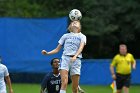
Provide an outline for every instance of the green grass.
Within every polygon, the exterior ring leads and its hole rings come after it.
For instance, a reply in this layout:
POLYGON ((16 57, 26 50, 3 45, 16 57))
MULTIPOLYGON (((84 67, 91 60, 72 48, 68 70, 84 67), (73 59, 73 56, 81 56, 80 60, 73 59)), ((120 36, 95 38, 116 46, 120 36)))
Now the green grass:
MULTIPOLYGON (((40 85, 38 84, 12 84, 14 91, 14 93, 40 93, 40 85)), ((112 91, 110 87, 108 86, 95 86, 81 85, 82 89, 83 89, 87 92, 85 93, 112 93, 112 91)), ((139 90, 140 86, 131 86, 130 91, 130 93, 140 93, 140 88, 139 90)), ((69 85, 67 91, 67 93, 72 93, 71 89, 71 85, 69 85)))

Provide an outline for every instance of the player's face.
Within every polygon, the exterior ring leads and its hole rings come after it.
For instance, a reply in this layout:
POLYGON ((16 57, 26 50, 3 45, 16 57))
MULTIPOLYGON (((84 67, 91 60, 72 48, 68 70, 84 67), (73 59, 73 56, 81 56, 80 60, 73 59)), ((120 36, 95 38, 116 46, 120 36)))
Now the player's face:
POLYGON ((74 32, 79 33, 81 29, 81 26, 79 21, 75 21, 71 22, 71 23, 69 27, 70 32, 74 32))
POLYGON ((59 63, 60 63, 59 59, 54 59, 52 66, 54 69, 58 69, 59 67, 59 63))
POLYGON ((127 51, 127 47, 124 45, 120 45, 120 50, 119 50, 121 55, 126 55, 127 51))

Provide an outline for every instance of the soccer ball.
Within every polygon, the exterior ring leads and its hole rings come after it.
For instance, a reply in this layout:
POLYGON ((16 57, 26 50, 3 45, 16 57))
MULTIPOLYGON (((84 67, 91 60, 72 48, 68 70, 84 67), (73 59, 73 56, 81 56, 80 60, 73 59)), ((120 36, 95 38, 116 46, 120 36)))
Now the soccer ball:
POLYGON ((70 20, 74 21, 81 20, 82 16, 81 12, 77 9, 74 9, 70 11, 69 16, 70 20))

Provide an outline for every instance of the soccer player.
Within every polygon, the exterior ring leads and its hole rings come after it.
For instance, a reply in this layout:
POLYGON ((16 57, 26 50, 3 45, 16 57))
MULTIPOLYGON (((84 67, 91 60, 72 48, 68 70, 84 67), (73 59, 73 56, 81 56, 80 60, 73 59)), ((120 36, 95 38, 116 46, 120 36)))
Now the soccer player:
POLYGON ((58 69, 59 67, 59 59, 57 58, 55 58, 51 60, 51 65, 53 70, 54 71, 50 73, 45 76, 42 82, 41 87, 41 93, 59 93, 61 85, 61 79, 60 74, 58 69))
POLYGON ((114 57, 110 66, 110 70, 112 75, 112 77, 115 81, 116 79, 117 93, 121 93, 123 88, 124 92, 125 93, 129 93, 129 89, 131 77, 131 67, 134 69, 136 69, 136 62, 132 54, 128 53, 127 52, 127 46, 124 44, 120 44, 119 48, 119 52, 121 52, 114 57), (114 67, 116 67, 116 74, 114 71, 114 67))
POLYGON ((6 90, 6 85, 7 84, 9 89, 9 93, 13 93, 13 91, 10 78, 9 75, 7 67, 5 65, 1 64, 2 59, 0 56, 0 93, 7 93, 6 90), (6 80, 6 84, 5 83, 4 78, 6 80))
POLYGON ((70 70, 70 73, 72 81, 72 89, 73 93, 78 93, 78 87, 80 75, 81 63, 82 53, 81 53, 83 49, 86 44, 86 37, 85 35, 81 33, 81 25, 79 21, 74 21, 69 25, 68 29, 70 32, 71 33, 64 34, 60 39, 58 42, 59 43, 57 47, 53 50, 49 52, 45 51, 47 50, 42 50, 42 54, 49 55, 57 53, 62 47, 63 45, 64 49, 62 56, 62 60, 60 64, 60 68, 61 82, 62 82, 61 86, 60 93, 66 93, 67 84, 68 80, 68 73, 70 70))

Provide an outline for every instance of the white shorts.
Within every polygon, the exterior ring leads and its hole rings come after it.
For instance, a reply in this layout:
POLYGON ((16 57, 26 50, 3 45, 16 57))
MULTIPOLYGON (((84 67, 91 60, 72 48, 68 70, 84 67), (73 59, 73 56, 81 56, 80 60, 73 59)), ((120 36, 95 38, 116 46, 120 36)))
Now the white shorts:
POLYGON ((76 74, 80 75, 81 65, 81 59, 79 58, 77 58, 75 62, 71 62, 70 59, 72 57, 68 56, 62 56, 62 58, 60 62, 60 68, 59 66, 60 71, 62 69, 69 71, 70 71, 70 75, 76 75, 76 74))
POLYGON ((7 93, 5 89, 1 90, 0 89, 0 93, 7 93))

